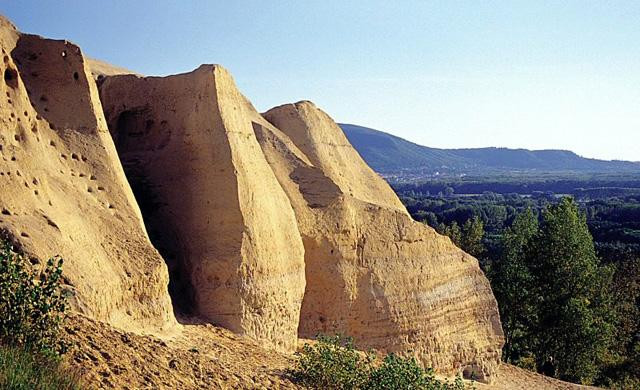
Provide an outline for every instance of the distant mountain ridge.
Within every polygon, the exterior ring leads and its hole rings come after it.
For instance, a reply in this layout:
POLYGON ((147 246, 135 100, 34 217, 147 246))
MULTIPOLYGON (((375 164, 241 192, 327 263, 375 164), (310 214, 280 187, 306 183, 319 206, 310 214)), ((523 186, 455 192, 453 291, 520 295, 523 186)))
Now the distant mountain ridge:
POLYGON ((378 172, 386 174, 409 173, 440 174, 483 174, 516 171, 558 172, 565 171, 592 172, 631 172, 640 173, 640 162, 633 162, 616 160, 610 161, 587 158, 582 157, 573 152, 565 150, 539 150, 513 149, 492 147, 456 149, 441 149, 428 147, 416 144, 399 137, 378 130, 351 124, 339 124, 351 143, 370 166, 378 172))

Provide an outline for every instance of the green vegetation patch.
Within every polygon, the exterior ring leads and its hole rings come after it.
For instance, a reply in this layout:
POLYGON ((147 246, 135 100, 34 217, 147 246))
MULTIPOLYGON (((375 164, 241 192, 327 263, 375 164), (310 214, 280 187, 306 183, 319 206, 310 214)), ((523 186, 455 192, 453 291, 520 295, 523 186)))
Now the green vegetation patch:
POLYGON ((57 257, 48 260, 43 267, 33 264, 24 256, 15 252, 7 242, 0 240, 0 388, 14 390, 31 389, 79 389, 79 381, 74 372, 62 365, 60 357, 68 347, 60 333, 67 305, 67 298, 61 284, 63 260, 57 257))
POLYGON ((368 390, 463 390, 467 388, 461 378, 457 377, 453 383, 436 379, 431 369, 423 369, 413 357, 403 357, 393 354, 388 354, 381 363, 376 361, 375 355, 371 353, 365 355, 355 350, 352 339, 338 336, 326 336, 320 335, 316 345, 305 344, 302 351, 298 353, 298 360, 295 367, 289 371, 289 375, 296 382, 313 389, 368 390))
POLYGON ((62 366, 57 360, 21 348, 0 346, 0 388, 8 390, 70 390, 80 389, 78 374, 71 370, 62 366))

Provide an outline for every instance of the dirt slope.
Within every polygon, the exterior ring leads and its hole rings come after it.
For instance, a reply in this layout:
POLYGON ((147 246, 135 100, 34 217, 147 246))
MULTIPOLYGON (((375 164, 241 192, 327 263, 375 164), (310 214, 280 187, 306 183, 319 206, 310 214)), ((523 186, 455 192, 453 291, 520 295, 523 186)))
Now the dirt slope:
MULTIPOLYGON (((73 316, 69 321, 65 332, 76 346, 68 354, 67 363, 76 369, 89 388, 102 389, 301 389, 287 378, 284 371, 295 363, 292 356, 264 349, 249 338, 238 336, 227 330, 209 325, 184 325, 182 334, 167 338, 140 335, 115 329, 103 323, 81 316, 73 316)), ((590 388, 559 381, 520 369, 503 363, 499 368, 491 385, 474 382, 474 386, 479 390, 577 390, 590 388)))
POLYGON ((143 336, 135 333, 122 331, 83 316, 72 316, 67 323, 66 333, 75 346, 68 354, 67 363, 74 367, 89 388, 104 389, 284 389, 298 388, 284 377, 284 370, 292 365, 292 356, 261 348, 254 340, 236 335, 225 329, 208 325, 185 325, 180 333, 170 337, 143 336))

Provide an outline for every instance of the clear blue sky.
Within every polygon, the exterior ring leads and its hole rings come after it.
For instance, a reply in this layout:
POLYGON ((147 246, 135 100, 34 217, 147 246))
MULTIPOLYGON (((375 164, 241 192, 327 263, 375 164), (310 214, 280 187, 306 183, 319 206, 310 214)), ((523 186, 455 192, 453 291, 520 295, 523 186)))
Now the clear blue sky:
POLYGON ((279 104, 305 99, 312 100, 338 121, 358 124, 387 131, 424 145, 439 147, 470 147, 493 146, 570 149, 588 157, 640 160, 640 1, 393 1, 89 1, 54 1, 0 0, 0 11, 24 31, 73 41, 81 46, 86 54, 145 74, 162 75, 192 70, 202 63, 219 63, 230 69, 243 93, 262 111, 279 104))

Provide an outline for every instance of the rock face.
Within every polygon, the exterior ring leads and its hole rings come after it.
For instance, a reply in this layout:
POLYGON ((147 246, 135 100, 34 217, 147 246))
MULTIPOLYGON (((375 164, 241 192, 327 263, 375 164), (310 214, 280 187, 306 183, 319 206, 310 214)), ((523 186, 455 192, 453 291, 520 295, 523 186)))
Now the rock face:
POLYGON ((488 381, 498 367, 503 339, 497 306, 489 285, 476 260, 453 245, 449 239, 410 218, 388 185, 368 168, 348 143, 339 127, 323 112, 307 101, 274 108, 263 115, 276 127, 254 126, 259 141, 267 158, 293 205, 304 244, 307 284, 300 319, 299 332, 302 337, 312 337, 319 332, 347 334, 353 336, 358 346, 396 352, 413 351, 416 357, 426 365, 447 373, 460 372, 488 381))
POLYGON ((305 155, 313 166, 323 172, 345 195, 362 201, 379 205, 394 210, 398 210, 408 215, 404 206, 388 184, 377 175, 363 160, 347 139, 343 132, 333 120, 325 113, 317 108, 310 102, 305 101, 294 104, 286 104, 271 110, 263 116, 288 136, 293 144, 305 155))
POLYGON ((293 211, 288 199, 269 166, 255 137, 252 122, 269 125, 237 90, 229 73, 219 66, 202 66, 193 72, 169 77, 138 77, 133 75, 106 77, 100 86, 100 92, 111 131, 128 177, 141 204, 152 237, 169 263, 175 297, 182 300, 182 307, 210 321, 284 350, 295 349, 300 308, 305 286, 304 269, 304 250, 293 211))
POLYGON ((148 239, 138 207, 126 179, 107 128, 95 84, 91 77, 80 49, 69 42, 44 39, 37 36, 20 34, 4 19, 0 17, 0 44, 2 51, 0 95, 0 230, 29 255, 42 259, 57 253, 65 259, 64 270, 69 288, 75 293, 72 303, 75 310, 124 329, 139 331, 172 327, 175 322, 167 289, 168 275, 165 263, 148 239))
POLYGON ((503 338, 495 298, 476 260, 428 227, 412 220, 390 187, 365 164, 330 117, 309 102, 283 105, 260 115, 238 91, 226 69, 207 64, 190 73, 166 77, 143 77, 93 61, 101 96, 78 46, 18 33, 9 22, 0 17, 1 72, 0 97, 0 228, 27 253, 41 259, 56 253, 64 256, 69 288, 75 291, 74 310, 122 329, 142 333, 175 326, 167 283, 177 309, 284 351, 294 350, 298 336, 313 337, 319 332, 352 335, 359 347, 414 354, 421 362, 444 373, 462 373, 489 381, 497 369, 503 338))

